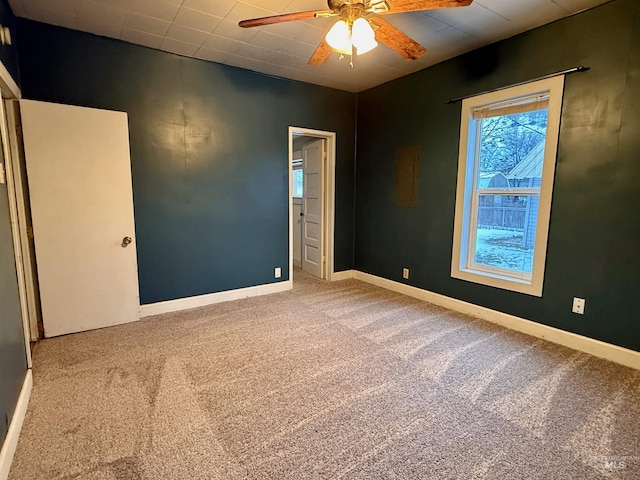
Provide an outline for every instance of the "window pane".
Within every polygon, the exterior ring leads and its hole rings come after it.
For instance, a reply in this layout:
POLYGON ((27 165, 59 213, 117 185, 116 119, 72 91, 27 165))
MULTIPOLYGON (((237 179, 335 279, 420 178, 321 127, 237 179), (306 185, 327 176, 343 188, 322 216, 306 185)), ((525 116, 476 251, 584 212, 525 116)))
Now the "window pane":
POLYGON ((525 274, 531 274, 533 261, 539 200, 537 196, 480 195, 478 199, 478 211, 475 248, 473 257, 476 264, 495 268, 511 270, 525 274))
POLYGON ((303 169, 296 169, 292 171, 292 182, 293 196, 299 198, 303 196, 303 169))
POLYGON ((477 189, 492 188, 539 187, 541 184, 548 116, 548 109, 537 110, 487 118, 479 120, 480 150, 478 158, 477 179, 477 189))

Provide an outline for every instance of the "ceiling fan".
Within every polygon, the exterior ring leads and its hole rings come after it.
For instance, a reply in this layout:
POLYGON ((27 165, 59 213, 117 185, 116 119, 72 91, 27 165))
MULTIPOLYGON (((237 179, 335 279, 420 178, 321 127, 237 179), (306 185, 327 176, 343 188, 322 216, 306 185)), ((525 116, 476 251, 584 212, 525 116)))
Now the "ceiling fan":
POLYGON ((469 6, 473 0, 328 0, 328 10, 298 12, 244 20, 239 22, 239 27, 248 28, 298 20, 305 20, 315 18, 340 17, 319 45, 307 63, 311 65, 320 65, 326 61, 334 50, 343 55, 352 55, 354 47, 357 54, 361 55, 375 48, 378 41, 408 60, 417 60, 427 51, 424 47, 377 15, 455 7, 469 6))

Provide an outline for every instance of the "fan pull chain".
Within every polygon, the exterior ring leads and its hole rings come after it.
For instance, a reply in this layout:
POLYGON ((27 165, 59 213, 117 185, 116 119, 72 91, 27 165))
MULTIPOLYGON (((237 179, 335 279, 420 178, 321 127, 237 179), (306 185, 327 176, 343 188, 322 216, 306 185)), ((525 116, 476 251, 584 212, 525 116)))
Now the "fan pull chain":
MULTIPOLYGON (((350 55, 350 62, 349 64, 351 68, 354 68, 354 64, 353 60, 354 56, 352 55, 350 55)), ((344 53, 340 53, 339 60, 343 60, 345 57, 344 53)))

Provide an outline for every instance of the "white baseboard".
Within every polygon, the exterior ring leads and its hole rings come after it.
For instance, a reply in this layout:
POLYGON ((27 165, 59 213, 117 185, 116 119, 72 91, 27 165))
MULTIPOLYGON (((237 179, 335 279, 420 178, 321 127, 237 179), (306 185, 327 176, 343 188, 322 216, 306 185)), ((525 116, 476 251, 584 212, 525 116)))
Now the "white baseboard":
POLYGON ((602 358, 636 369, 640 370, 640 352, 629 349, 545 325, 515 316, 418 288, 359 271, 354 271, 354 278, 365 282, 466 314, 539 338, 602 358))
POLYGON ((267 284, 226 291, 179 299, 142 305, 140 307, 140 318, 166 313, 173 312, 229 301, 258 296, 290 290, 293 286, 292 280, 287 280, 280 282, 267 284))
POLYGON ((15 411, 0 453, 0 480, 7 480, 9 472, 20 434, 26 413, 33 384, 32 371, 29 369, 26 374, 16 407, 15 411))
POLYGON ((349 279, 353 279, 355 271, 353 270, 345 270, 347 271, 334 272, 331 276, 331 281, 339 281, 349 279))

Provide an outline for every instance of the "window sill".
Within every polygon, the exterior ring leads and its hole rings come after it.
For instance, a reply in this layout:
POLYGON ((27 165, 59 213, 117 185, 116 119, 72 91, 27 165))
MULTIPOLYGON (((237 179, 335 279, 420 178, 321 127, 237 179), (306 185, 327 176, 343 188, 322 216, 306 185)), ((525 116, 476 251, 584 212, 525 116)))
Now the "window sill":
POLYGON ((519 279, 477 270, 463 269, 459 269, 453 268, 450 277, 470 282, 488 286, 530 295, 540 297, 542 296, 542 285, 536 283, 531 280, 519 279))

